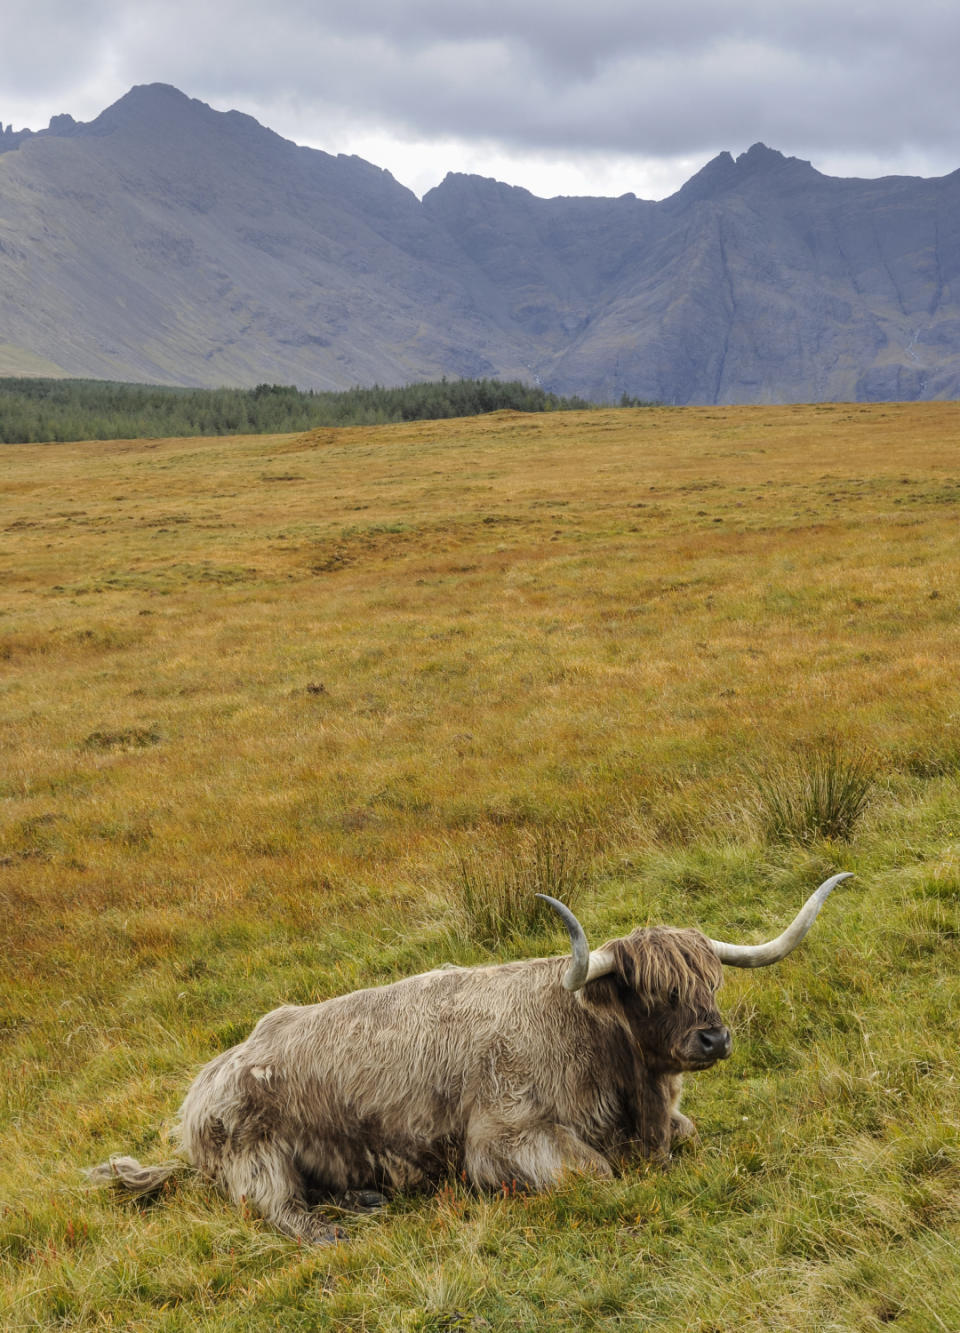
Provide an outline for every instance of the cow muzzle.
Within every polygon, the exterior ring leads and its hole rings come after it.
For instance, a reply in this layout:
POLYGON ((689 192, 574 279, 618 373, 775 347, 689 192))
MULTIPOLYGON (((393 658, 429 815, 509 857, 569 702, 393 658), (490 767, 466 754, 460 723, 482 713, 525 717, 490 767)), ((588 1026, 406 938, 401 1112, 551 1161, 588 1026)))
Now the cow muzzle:
POLYGON ((729 1028, 725 1027, 702 1029, 695 1033, 692 1045, 692 1053, 697 1061, 707 1064, 711 1064, 719 1060, 728 1058, 733 1047, 729 1028))

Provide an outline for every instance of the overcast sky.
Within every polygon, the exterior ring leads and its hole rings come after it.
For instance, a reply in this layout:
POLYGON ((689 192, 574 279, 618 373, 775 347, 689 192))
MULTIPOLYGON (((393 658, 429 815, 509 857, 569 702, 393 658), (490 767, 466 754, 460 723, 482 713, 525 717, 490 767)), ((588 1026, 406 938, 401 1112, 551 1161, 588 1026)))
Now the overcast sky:
POLYGON ((649 199, 668 195, 721 149, 740 153, 759 140, 833 175, 943 175, 960 167, 960 4, 946 0, 573 0, 257 0, 0 0, 0 123, 39 130, 61 111, 88 121, 137 83, 167 82, 221 110, 239 109, 290 139, 332 152, 358 153, 421 194, 451 170, 488 174, 543 195, 633 193, 649 199))

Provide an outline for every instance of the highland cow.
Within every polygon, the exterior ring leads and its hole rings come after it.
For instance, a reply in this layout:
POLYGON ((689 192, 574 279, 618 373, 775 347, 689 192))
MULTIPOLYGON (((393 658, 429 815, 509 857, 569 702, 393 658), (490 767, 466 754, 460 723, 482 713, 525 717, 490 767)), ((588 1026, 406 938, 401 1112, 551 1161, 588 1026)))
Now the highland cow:
MULTIPOLYGON (((678 1111, 683 1073, 704 1070, 730 1054, 732 1041, 715 1003, 724 964, 752 967, 778 962, 804 938, 826 897, 847 874, 837 874, 820 885, 782 936, 766 944, 744 947, 710 939, 694 929, 640 928, 591 952, 580 924, 565 905, 540 894, 562 918, 570 935, 572 955, 466 968, 446 967, 309 1006, 283 1006, 262 1018, 245 1041, 216 1057, 198 1073, 180 1110, 182 1156, 238 1204, 245 1203, 284 1233, 310 1243, 336 1239, 340 1232, 313 1204, 324 1195, 360 1211, 384 1203, 383 1190, 424 1188, 455 1172, 480 1189, 511 1183, 533 1190, 547 1190, 569 1171, 607 1177, 633 1156, 666 1160, 674 1143, 693 1134, 693 1123, 678 1111)), ((132 1158, 118 1157, 91 1170, 90 1176, 141 1194, 156 1190, 183 1162, 144 1168, 132 1158)))

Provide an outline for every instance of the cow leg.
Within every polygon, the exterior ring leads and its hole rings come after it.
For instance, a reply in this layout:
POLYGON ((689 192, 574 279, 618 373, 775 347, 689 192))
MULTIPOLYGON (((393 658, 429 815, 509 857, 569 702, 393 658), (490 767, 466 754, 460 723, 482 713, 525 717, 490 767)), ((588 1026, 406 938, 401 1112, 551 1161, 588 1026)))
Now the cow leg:
POLYGON ((682 1075, 678 1074, 670 1077, 667 1084, 667 1090, 670 1101, 670 1120, 671 1142, 676 1144, 696 1137, 697 1132, 694 1122, 679 1111, 679 1104, 682 1092, 682 1075))
POLYGON ((566 1173, 589 1174, 607 1178, 613 1174, 609 1162, 567 1127, 553 1123, 518 1126, 508 1124, 487 1113, 474 1112, 468 1124, 465 1143, 464 1168, 468 1179, 478 1187, 495 1188, 516 1183, 538 1191, 554 1186, 566 1173))
POLYGON ((345 1234, 328 1219, 308 1206, 305 1191, 305 1182, 288 1157, 269 1142, 264 1142, 236 1154, 220 1167, 220 1183, 234 1202, 240 1206, 247 1205, 283 1233, 304 1243, 317 1244, 331 1243, 343 1238, 345 1234))

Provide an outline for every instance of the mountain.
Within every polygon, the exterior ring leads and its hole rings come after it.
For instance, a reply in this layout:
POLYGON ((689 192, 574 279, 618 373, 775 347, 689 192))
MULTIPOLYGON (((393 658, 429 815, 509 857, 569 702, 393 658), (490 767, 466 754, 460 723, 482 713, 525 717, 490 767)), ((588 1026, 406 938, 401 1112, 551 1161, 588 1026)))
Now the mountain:
POLYGON ((25 139, 0 157, 0 354, 9 373, 21 363, 28 372, 37 358, 69 375, 195 385, 250 384, 267 381, 333 388, 377 381, 395 383, 443 375, 526 374, 520 337, 504 336, 495 323, 496 294, 464 258, 454 239, 433 226, 415 195, 383 171, 355 157, 333 156, 291 144, 239 112, 219 113, 163 84, 136 88, 88 125, 65 124, 25 139))
POLYGON ((195 385, 282 383, 328 388, 463 375, 537 379, 553 391, 612 401, 624 394, 674 403, 960 398, 960 171, 940 179, 840 180, 759 144, 737 158, 723 152, 667 200, 535 197, 527 191, 475 176, 451 174, 421 201, 386 172, 359 159, 296 146, 239 112, 220 113, 164 84, 137 87, 87 125, 59 115, 44 132, 0 130, 0 374, 56 374, 195 385))

